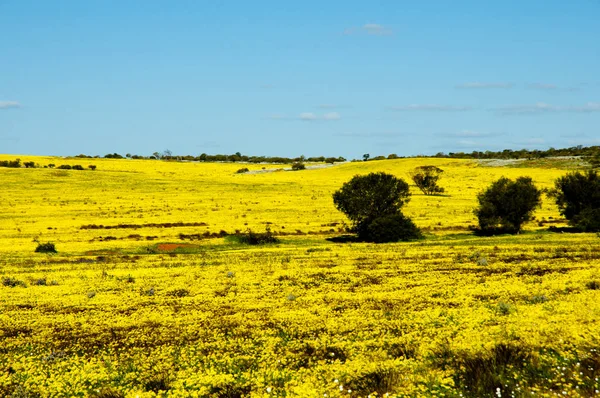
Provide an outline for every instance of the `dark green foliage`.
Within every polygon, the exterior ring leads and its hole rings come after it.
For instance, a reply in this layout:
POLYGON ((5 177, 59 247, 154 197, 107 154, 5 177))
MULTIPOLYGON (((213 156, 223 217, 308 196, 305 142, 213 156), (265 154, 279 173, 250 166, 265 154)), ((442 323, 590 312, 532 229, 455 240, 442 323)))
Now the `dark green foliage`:
POLYGON ((578 172, 570 173, 560 178, 555 181, 555 188, 551 191, 549 195, 554 198, 559 209, 560 214, 569 220, 570 224, 579 230, 587 232, 596 232, 600 231, 600 176, 596 170, 590 170, 584 173, 578 172))
POLYGON ((600 281, 594 280, 593 280, 586 283, 586 288, 587 288, 591 290, 600 290, 600 281))
POLYGON ((383 217, 377 218, 370 223, 363 234, 360 238, 367 241, 377 243, 382 243, 413 240, 421 238, 422 236, 421 232, 411 219, 400 213, 398 214, 388 215, 383 217))
POLYGON ((73 165, 72 168, 74 170, 84 170, 83 166, 79 165, 73 165))
POLYGON ((491 185, 488 189, 478 195, 479 207, 474 212, 478 219, 481 234, 506 233, 519 233, 523 223, 531 219, 533 211, 541 205, 541 192, 534 184, 530 177, 520 177, 515 181, 502 177, 491 185))
POLYGON ((353 231, 357 233, 360 239, 368 241, 387 242, 415 238, 417 229, 412 222, 401 213, 401 207, 410 200, 409 186, 406 182, 390 174, 379 172, 354 177, 333 194, 333 200, 336 208, 346 214, 353 224, 353 231), (383 231, 376 232, 376 228, 383 228, 383 231), (377 220, 375 226, 370 225, 377 220), (401 228, 394 232, 394 228, 401 228))
POLYGON ((49 163, 47 167, 50 168, 55 168, 55 164, 51 163, 50 165, 49 163))
POLYGON ((24 162, 23 164, 25 167, 26 168, 33 168, 35 167, 35 163, 32 161, 28 162, 24 162))
POLYGON ((20 168, 21 167, 21 163, 20 159, 16 159, 13 161, 7 161, 9 160, 4 161, 0 161, 0 167, 16 168, 20 168))
POLYGON ((406 182, 390 174, 379 172, 361 176, 357 175, 347 182, 337 191, 333 195, 333 200, 337 209, 345 214, 353 223, 355 232, 365 229, 371 222, 377 218, 398 214, 402 206, 408 202, 410 198, 409 187, 406 182))
POLYGON ((249 172, 249 169, 246 167, 242 168, 241 168, 236 171, 237 174, 240 174, 249 172))
POLYGON ((3 277, 2 280, 2 284, 3 286, 12 287, 18 287, 16 286, 22 287, 26 287, 26 285, 24 282, 11 277, 3 277))
POLYGON ((95 165, 88 165, 88 168, 93 171, 96 170, 97 166, 95 165))
POLYGON ((291 165, 292 170, 297 171, 306 169, 305 165, 301 162, 296 162, 291 165))
POLYGON ((259 245, 268 244, 279 243, 279 239, 275 237, 268 225, 264 233, 256 233, 250 230, 243 234, 239 233, 232 236, 233 239, 239 243, 243 244, 254 245, 259 245))
POLYGON ((114 154, 108 154, 104 156, 104 158, 115 159, 123 159, 123 156, 117 153, 112 153, 114 154))
POLYGON ((443 170, 435 166, 430 165, 426 165, 415 168, 410 174, 410 177, 418 188, 426 195, 432 195, 442 193, 444 192, 444 188, 438 186, 438 182, 443 172, 443 170))
POLYGON ((70 165, 61 165, 56 168, 61 169, 69 170, 72 169, 72 166, 70 165))
POLYGON ((48 242, 46 243, 39 243, 35 250, 35 252, 40 253, 57 253, 57 251, 54 243, 48 242))

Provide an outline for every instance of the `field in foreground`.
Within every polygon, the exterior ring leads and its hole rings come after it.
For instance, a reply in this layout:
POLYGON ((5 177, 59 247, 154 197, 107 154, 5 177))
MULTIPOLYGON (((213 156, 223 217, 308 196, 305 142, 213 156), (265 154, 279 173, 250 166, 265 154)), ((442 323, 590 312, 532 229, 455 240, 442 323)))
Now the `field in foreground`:
MULTIPOLYGON (((190 397, 293 396, 307 397, 410 396, 594 396, 600 388, 600 238, 594 234, 564 234, 547 232, 548 225, 565 225, 548 199, 522 235, 480 238, 469 233, 476 193, 499 176, 531 176, 540 187, 549 187, 565 170, 548 167, 482 167, 468 160, 418 159, 345 164, 318 170, 256 174, 234 174, 241 165, 20 157, 41 164, 97 164, 97 170, 1 169, 0 250, 0 396, 190 397), (445 170, 446 196, 426 197, 415 191, 405 210, 428 235, 420 242, 377 245, 359 243, 335 244, 325 239, 343 232, 344 217, 332 206, 331 193, 356 174, 385 170, 405 179, 410 168, 431 163, 445 170), (251 248, 218 236, 248 229, 263 231, 267 225, 282 239, 280 244, 251 248), (34 254, 35 241, 56 243, 58 255, 34 254)), ((251 170, 274 166, 249 165, 251 170)))

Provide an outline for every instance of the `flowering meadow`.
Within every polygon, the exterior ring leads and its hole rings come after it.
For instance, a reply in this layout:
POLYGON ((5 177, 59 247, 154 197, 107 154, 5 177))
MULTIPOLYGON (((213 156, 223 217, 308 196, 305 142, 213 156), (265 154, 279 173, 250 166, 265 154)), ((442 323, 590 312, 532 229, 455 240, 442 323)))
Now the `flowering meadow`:
MULTIPOLYGON (((419 158, 347 163, 289 172, 276 165, 176 162, 153 160, 59 158, 19 156, 40 166, 35 168, 0 168, 0 397, 458 397, 600 397, 600 235, 552 232, 549 228, 567 226, 548 197, 521 234, 479 238, 469 229, 477 224, 473 213, 477 194, 499 177, 530 176, 539 188, 548 188, 577 163, 525 162, 500 167, 469 160, 419 158), (442 196, 426 196, 411 185, 411 200, 402 210, 424 231, 424 240, 388 244, 338 243, 330 238, 346 234, 348 219, 333 206, 332 193, 355 175, 384 170, 408 181, 409 171, 421 165, 434 165, 444 170, 440 185, 446 189, 442 196), (242 245, 231 234, 270 230, 280 243, 257 246, 242 245), (37 245, 53 242, 58 253, 36 253, 37 245), (42 167, 49 164, 83 165, 84 171, 42 167), (244 166, 249 172, 235 173, 244 166)), ((12 160, 17 156, 1 155, 0 160, 12 160)))

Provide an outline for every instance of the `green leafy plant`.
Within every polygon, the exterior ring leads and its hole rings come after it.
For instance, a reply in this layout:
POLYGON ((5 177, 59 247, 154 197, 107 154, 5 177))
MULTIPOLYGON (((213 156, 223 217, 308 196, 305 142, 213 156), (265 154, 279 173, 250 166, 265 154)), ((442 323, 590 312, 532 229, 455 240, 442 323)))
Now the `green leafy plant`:
POLYGON ((520 233, 523 223, 531 219, 534 210, 541 206, 541 192, 534 184, 530 177, 520 177, 515 181, 502 177, 477 196, 479 205, 474 211, 479 223, 479 232, 483 234, 508 233, 520 233))

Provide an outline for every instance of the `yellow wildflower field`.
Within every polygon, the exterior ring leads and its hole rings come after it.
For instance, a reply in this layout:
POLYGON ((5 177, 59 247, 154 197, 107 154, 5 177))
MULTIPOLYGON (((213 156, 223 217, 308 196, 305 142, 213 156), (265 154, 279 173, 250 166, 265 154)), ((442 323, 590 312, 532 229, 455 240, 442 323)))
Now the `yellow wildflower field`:
MULTIPOLYGON (((489 167, 470 160, 419 158, 349 163, 291 172, 287 166, 19 156, 41 166, 37 168, 0 168, 0 279, 0 396, 14 397, 394 397, 446 396, 453 397, 595 396, 600 386, 600 238, 595 234, 549 233, 548 225, 565 226, 555 205, 547 199, 520 236, 476 237, 470 231, 477 194, 499 177, 531 176, 539 188, 548 188, 568 170, 524 162, 517 167, 489 167), (425 240, 395 244, 335 243, 326 238, 343 234, 348 219, 334 208, 331 194, 355 175, 384 170, 408 181, 409 171, 424 164, 443 168, 444 196, 425 196, 411 185, 412 198, 403 210, 426 234, 425 240), (262 232, 268 227, 281 242, 262 246, 244 246, 224 235, 242 231, 262 232), (57 254, 34 253, 37 243, 54 242, 57 254), (83 165, 85 171, 42 167, 49 164, 83 165), (235 173, 244 166, 251 172, 235 173)), ((13 160, 16 156, 1 155, 0 160, 13 160)))

